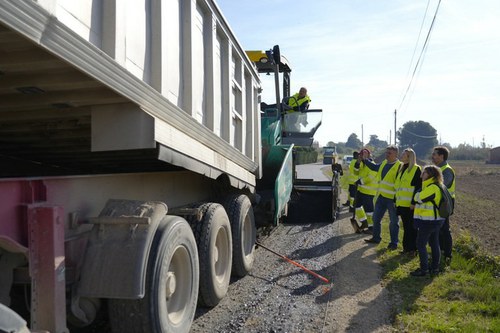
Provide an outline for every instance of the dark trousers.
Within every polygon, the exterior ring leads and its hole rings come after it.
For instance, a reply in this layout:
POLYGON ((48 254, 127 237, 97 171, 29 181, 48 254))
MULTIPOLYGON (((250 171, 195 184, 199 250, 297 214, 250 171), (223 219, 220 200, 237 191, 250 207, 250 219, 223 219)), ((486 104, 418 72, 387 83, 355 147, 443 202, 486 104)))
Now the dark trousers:
POLYGON ((397 207, 398 214, 400 215, 403 223, 403 239, 402 243, 404 252, 415 251, 417 250, 416 242, 417 236, 417 231, 414 225, 413 212, 415 212, 408 207, 397 207))
POLYGON ((439 235, 439 239, 440 247, 443 251, 444 256, 450 258, 452 257, 452 238, 450 229, 449 218, 447 218, 444 222, 440 230, 439 235))
POLYGON ((419 255, 420 263, 420 268, 422 271, 426 271, 429 269, 428 264, 427 244, 428 242, 431 248, 432 257, 431 270, 438 270, 440 261, 441 253, 439 243, 439 231, 443 223, 443 220, 437 220, 432 221, 424 221, 418 224, 417 241, 417 246, 419 255))
POLYGON ((348 189, 349 194, 351 198, 355 198, 356 197, 357 187, 355 184, 349 184, 348 189))
POLYGON ((356 194, 355 204, 355 208, 359 208, 359 207, 363 206, 365 213, 373 213, 374 209, 374 205, 373 200, 374 196, 363 193, 362 193, 358 191, 356 194))

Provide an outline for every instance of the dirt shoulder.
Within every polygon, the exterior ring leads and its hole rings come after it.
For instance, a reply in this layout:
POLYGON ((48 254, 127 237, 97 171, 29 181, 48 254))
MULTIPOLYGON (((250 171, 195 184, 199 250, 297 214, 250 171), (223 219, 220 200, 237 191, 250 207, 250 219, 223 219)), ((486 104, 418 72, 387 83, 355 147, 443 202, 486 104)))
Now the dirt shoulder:
POLYGON ((391 301, 389 293, 384 287, 381 280, 382 271, 377 259, 375 246, 366 244, 363 239, 368 236, 354 234, 349 221, 350 213, 336 224, 338 237, 338 245, 334 253, 335 260, 334 281, 328 306, 328 313, 325 319, 325 325, 322 332, 342 332, 346 331, 369 332, 391 332, 391 301))
POLYGON ((488 252, 494 255, 500 255, 500 243, 497 238, 500 232, 500 199, 500 166, 481 164, 474 165, 457 163, 452 165, 456 172, 457 177, 456 184, 457 195, 454 215, 450 218, 450 224, 454 234, 467 231, 480 241, 480 245, 488 252))

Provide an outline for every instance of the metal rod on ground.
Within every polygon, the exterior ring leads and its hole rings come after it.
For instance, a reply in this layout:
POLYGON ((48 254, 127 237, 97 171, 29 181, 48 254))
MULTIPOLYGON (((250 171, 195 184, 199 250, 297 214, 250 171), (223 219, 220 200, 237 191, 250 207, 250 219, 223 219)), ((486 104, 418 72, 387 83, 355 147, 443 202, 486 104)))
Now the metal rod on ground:
POLYGON ((329 280, 326 278, 308 269, 302 265, 290 259, 285 256, 280 254, 269 248, 257 242, 256 241, 256 245, 261 247, 274 254, 280 257, 290 263, 300 268, 306 272, 318 278, 324 282, 329 284, 329 280))

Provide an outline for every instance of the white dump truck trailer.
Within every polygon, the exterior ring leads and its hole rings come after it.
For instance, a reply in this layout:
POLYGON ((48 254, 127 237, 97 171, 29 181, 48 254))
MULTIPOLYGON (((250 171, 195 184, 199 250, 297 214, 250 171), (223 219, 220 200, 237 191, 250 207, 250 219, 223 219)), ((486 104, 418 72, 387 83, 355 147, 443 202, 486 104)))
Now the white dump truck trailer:
POLYGON ((259 102, 260 82, 255 67, 245 54, 213 0, 77 0, 1 0, 0 5, 0 331, 17 332, 28 331, 67 332, 90 325, 105 307, 112 332, 188 332, 198 303, 213 307, 226 295, 231 273, 243 277, 252 267, 256 233, 254 211, 256 181, 262 177, 259 102))

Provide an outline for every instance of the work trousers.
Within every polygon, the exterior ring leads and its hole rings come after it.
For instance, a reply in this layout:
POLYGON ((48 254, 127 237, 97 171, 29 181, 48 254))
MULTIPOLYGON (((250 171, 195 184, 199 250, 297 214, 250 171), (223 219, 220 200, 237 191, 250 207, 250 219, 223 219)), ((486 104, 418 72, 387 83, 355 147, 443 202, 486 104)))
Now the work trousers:
POLYGON ((389 228, 391 241, 390 240, 390 244, 397 246, 398 242, 399 227, 399 223, 395 205, 394 200, 378 195, 375 203, 373 219, 373 240, 379 242, 381 241, 381 221, 386 211, 388 211, 390 220, 389 228))
POLYGON ((403 225, 403 239, 402 243, 404 252, 417 251, 416 242, 417 234, 417 230, 414 225, 414 221, 413 216, 414 210, 412 210, 408 207, 397 207, 397 211, 401 218, 403 225))
POLYGON ((369 195, 358 191, 356 194, 355 207, 355 215, 358 221, 363 223, 372 224, 372 220, 374 208, 373 199, 374 195, 369 195))
POLYGON ((424 221, 416 221, 416 225, 418 226, 417 237, 417 247, 419 255, 420 263, 420 270, 426 272, 429 268, 427 248, 427 243, 429 243, 431 250, 431 255, 432 259, 431 266, 431 271, 435 271, 439 269, 439 266, 441 254, 439 243, 439 231, 443 224, 443 220, 424 221))
POLYGON ((440 230, 439 235, 439 239, 440 247, 443 251, 444 256, 450 258, 452 257, 452 238, 450 229, 449 218, 446 218, 440 230))
POLYGON ((357 190, 357 186, 354 184, 349 184, 348 188, 349 196, 349 203, 350 207, 354 207, 354 204, 356 196, 357 190))
POLYGON ((375 211, 374 210, 374 206, 373 201, 374 196, 363 193, 362 193, 358 191, 356 195, 356 200, 355 207, 357 208, 363 206, 363 207, 366 213, 375 211))

